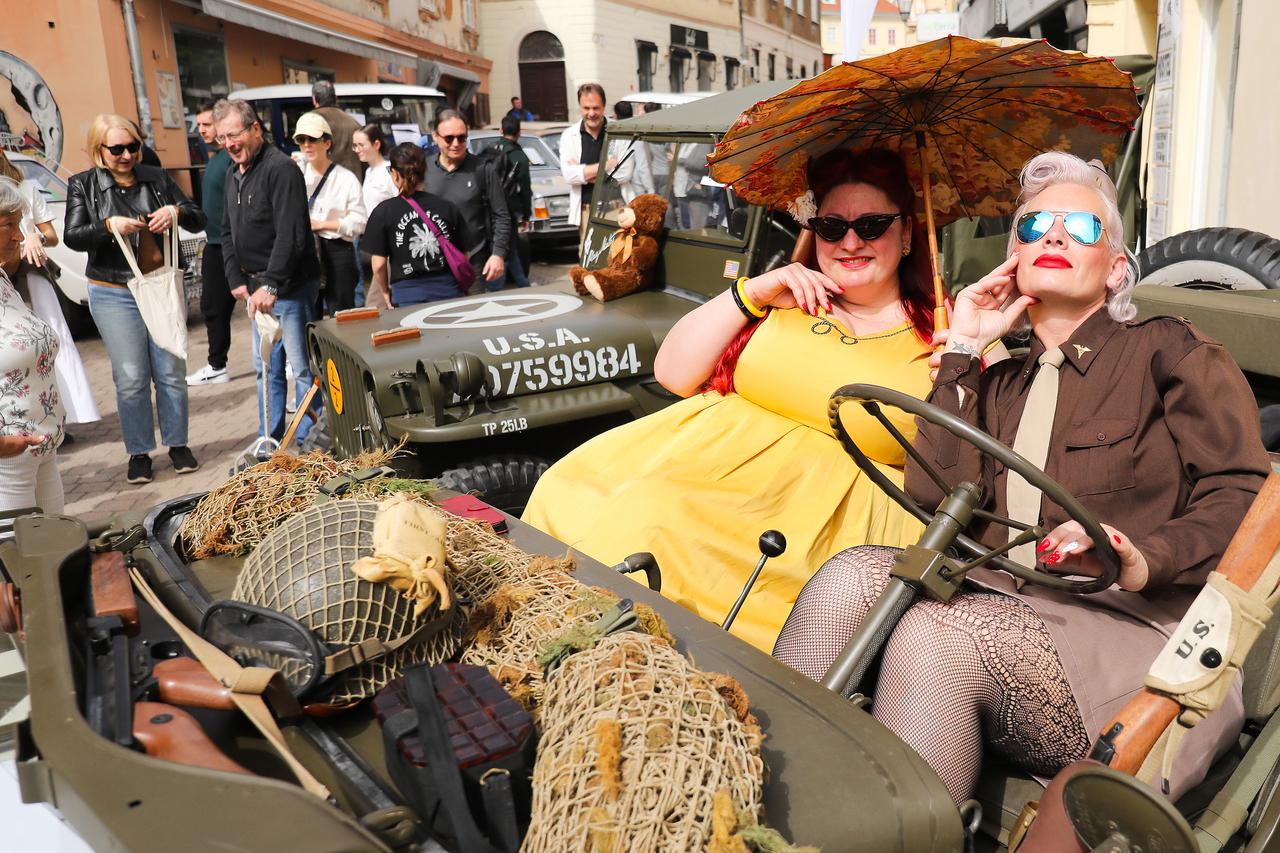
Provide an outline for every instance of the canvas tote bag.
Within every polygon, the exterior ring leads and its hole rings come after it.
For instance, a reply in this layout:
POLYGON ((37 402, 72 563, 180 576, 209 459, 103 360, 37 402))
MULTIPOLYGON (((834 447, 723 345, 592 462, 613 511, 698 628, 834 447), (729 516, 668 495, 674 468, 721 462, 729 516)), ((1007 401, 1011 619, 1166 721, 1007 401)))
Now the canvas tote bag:
POLYGON ((164 253, 162 266, 145 274, 141 272, 131 245, 118 232, 112 231, 133 274, 127 285, 136 302, 145 326, 156 345, 185 362, 187 353, 186 300, 182 270, 180 266, 180 247, 177 223, 166 232, 163 249, 164 253))

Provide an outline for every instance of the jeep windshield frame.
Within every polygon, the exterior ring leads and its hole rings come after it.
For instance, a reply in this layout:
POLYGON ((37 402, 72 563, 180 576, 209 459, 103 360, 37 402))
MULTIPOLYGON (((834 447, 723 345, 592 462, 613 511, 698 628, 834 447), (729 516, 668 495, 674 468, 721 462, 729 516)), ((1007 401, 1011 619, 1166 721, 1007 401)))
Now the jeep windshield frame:
MULTIPOLYGON (((635 157, 635 145, 650 145, 651 168, 665 155, 661 170, 654 168, 655 192, 668 200, 665 228, 665 238, 702 243, 742 250, 746 248, 750 231, 744 226, 736 235, 732 227, 734 210, 750 208, 728 188, 711 180, 707 174, 706 157, 719 139, 719 134, 665 134, 619 133, 612 135, 607 132, 603 150, 609 150, 614 142, 626 143, 622 156, 635 157), (688 227, 700 222, 700 227, 688 227)), ((607 228, 617 229, 617 212, 625 205, 618 182, 601 169, 594 183, 590 219, 591 223, 607 228)))

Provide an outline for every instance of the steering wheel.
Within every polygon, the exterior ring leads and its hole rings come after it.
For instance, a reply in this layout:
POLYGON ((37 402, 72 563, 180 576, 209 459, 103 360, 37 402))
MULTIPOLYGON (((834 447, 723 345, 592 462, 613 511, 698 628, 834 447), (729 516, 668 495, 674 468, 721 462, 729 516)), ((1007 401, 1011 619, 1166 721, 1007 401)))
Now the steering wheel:
MULTIPOLYGON (((946 495, 952 491, 932 464, 922 456, 880 410, 880 404, 888 405, 941 427, 1019 475, 1069 514, 1093 541, 1103 571, 1099 578, 1079 579, 1047 573, 1011 560, 962 533, 956 536, 955 543, 970 557, 1032 583, 1077 594, 1095 593, 1113 586, 1120 570, 1120 561, 1105 531, 1093 515, 1056 481, 1006 445, 960 418, 920 399, 893 389, 867 384, 850 384, 839 389, 830 397, 828 411, 831 425, 842 445, 862 471, 890 497, 917 519, 928 525, 934 513, 921 506, 872 462, 849 435, 839 417, 840 407, 847 402, 857 402, 880 423, 946 495)), ((1032 526, 978 508, 973 514, 978 518, 1016 530, 1029 530, 1032 526)))

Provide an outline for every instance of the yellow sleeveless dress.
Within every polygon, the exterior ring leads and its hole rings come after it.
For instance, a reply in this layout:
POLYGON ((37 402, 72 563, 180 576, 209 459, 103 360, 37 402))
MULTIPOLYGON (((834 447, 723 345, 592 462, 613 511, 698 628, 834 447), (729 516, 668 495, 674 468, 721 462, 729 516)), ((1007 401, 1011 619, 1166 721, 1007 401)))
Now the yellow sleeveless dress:
MULTIPOLYGON (((806 580, 834 553, 859 544, 907 545, 916 542, 923 528, 864 476, 834 437, 827 419, 827 400, 838 387, 855 382, 883 385, 923 398, 930 389, 928 350, 907 324, 856 340, 835 323, 793 310, 772 310, 742 352, 734 374, 735 394, 703 393, 591 439, 552 466, 537 484, 522 519, 604 564, 615 564, 636 551, 652 551, 661 566, 664 595, 714 623, 724 620, 759 558, 758 537, 766 529, 780 530, 788 540, 785 555, 769 560, 731 628, 733 633, 768 653, 806 580)), ((905 453, 886 431, 856 404, 846 404, 841 417, 861 448, 901 485, 905 453)), ((886 408, 896 426, 908 439, 915 436, 914 418, 886 408)))

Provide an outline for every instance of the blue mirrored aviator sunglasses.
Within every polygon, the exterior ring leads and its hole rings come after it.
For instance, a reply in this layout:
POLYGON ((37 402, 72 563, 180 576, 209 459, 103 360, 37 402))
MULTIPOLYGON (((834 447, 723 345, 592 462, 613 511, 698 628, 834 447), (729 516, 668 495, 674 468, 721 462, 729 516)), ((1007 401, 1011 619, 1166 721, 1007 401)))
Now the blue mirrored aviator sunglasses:
POLYGON ((1016 236, 1020 243, 1033 243, 1044 237, 1058 218, 1062 218, 1066 232, 1078 243, 1088 246, 1094 245, 1100 240, 1105 229, 1099 217, 1092 213, 1079 211, 1029 211, 1019 218, 1016 228, 1016 236))

